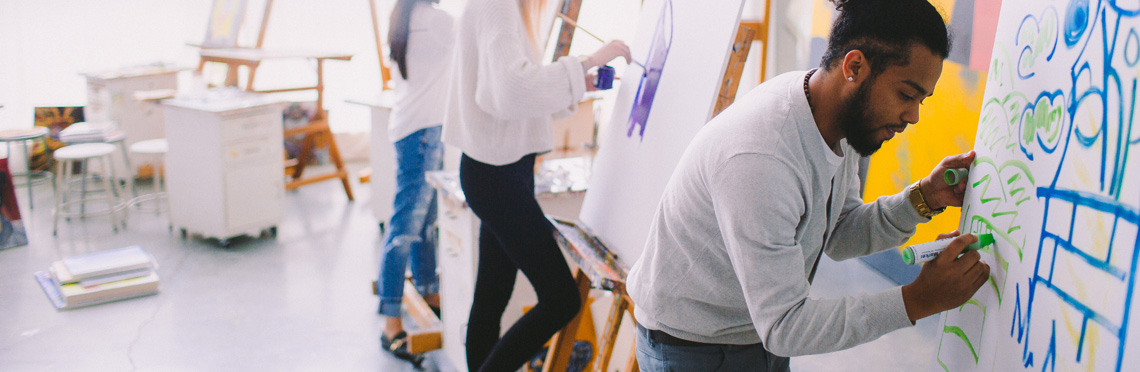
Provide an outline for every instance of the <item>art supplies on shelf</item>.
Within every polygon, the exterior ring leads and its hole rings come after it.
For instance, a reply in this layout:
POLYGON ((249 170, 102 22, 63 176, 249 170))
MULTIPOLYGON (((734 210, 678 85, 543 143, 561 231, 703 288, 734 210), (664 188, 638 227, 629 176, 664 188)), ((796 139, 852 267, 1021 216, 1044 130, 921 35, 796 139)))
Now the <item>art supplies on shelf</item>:
POLYGON ((131 246, 70 257, 53 263, 48 270, 36 272, 34 276, 48 298, 57 309, 69 309, 153 294, 158 291, 159 277, 155 271, 157 265, 152 257, 139 246, 131 246))

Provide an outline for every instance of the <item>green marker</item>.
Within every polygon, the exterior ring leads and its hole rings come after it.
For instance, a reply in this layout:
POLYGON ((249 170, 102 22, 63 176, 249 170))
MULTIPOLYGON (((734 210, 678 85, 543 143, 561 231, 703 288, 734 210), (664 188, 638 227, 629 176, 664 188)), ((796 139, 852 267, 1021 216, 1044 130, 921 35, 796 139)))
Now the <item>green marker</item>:
POLYGON ((958 168, 956 169, 947 169, 944 173, 944 179, 947 184, 951 186, 957 185, 959 183, 967 180, 968 178, 969 168, 958 168))
MULTIPOLYGON (((904 262, 908 264, 916 264, 926 262, 932 260, 940 254, 956 237, 952 237, 906 247, 902 252, 904 262)), ((995 243, 992 234, 979 234, 977 242, 969 245, 963 250, 963 253, 973 250, 979 250, 995 243)))

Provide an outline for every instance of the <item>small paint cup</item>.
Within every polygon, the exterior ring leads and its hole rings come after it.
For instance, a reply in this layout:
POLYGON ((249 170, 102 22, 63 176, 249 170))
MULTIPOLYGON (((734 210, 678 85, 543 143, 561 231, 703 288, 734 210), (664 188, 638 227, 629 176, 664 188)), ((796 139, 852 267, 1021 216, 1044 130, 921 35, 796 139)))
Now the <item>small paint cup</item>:
POLYGON ((613 88, 613 83, 615 76, 615 69, 610 66, 606 65, 598 68, 597 73, 597 77, 596 81, 594 85, 596 89, 603 90, 607 90, 613 88))

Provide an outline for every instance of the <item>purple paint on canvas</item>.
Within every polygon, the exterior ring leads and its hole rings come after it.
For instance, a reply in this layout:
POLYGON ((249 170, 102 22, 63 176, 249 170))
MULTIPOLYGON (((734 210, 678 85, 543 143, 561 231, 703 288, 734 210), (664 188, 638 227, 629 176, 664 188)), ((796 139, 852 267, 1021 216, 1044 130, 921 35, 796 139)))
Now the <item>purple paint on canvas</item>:
POLYGON ((649 54, 644 63, 646 70, 639 82, 639 86, 629 118, 629 127, 626 137, 633 137, 635 129, 639 129, 638 134, 639 138, 643 139, 647 121, 671 44, 673 27, 672 10, 671 0, 666 0, 664 5, 655 30, 652 43, 649 50, 649 54))

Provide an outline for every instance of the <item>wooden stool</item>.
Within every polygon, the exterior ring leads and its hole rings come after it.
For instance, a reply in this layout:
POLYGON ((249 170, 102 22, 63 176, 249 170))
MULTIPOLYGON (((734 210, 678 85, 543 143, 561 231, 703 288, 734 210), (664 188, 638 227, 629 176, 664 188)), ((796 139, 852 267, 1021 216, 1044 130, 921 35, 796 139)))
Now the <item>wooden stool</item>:
POLYGON ((120 222, 117 213, 124 204, 118 196, 118 191, 111 181, 111 177, 107 176, 101 178, 106 196, 99 198, 92 198, 87 196, 86 182, 89 160, 98 160, 101 164, 102 172, 113 175, 114 170, 111 155, 115 150, 115 146, 105 143, 92 143, 67 146, 56 150, 53 155, 58 162, 58 170, 57 179, 62 178, 62 187, 56 186, 55 208, 53 214, 53 235, 57 234, 59 217, 84 217, 98 215, 110 215, 113 229, 117 233, 120 222), (83 185, 77 200, 67 200, 71 192, 72 175, 76 165, 82 166, 83 185), (79 213, 71 211, 70 207, 77 204, 82 207, 88 202, 105 200, 107 204, 107 209, 89 212, 83 207, 79 213))

